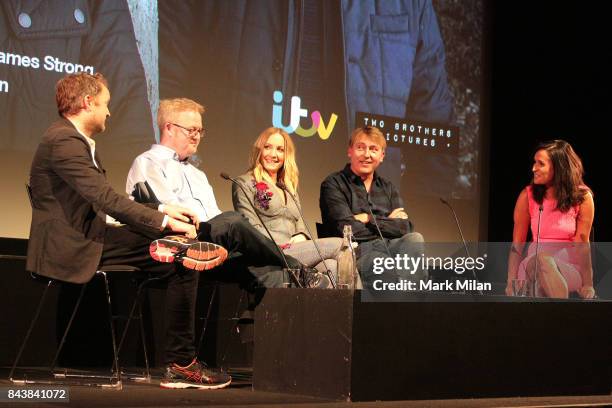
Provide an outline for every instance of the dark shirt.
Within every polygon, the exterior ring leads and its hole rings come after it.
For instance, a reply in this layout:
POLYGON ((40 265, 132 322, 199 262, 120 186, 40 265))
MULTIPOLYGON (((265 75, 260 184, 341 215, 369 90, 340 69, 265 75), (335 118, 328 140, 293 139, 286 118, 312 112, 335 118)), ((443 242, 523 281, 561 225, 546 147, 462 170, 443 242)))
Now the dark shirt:
POLYGON ((362 213, 370 214, 369 202, 372 206, 372 212, 375 216, 383 237, 390 239, 398 238, 412 231, 412 223, 408 220, 387 217, 394 209, 403 207, 403 203, 398 191, 392 183, 381 177, 375 171, 369 195, 361 178, 352 172, 348 163, 343 170, 332 174, 325 179, 321 185, 320 198, 320 207, 325 231, 331 236, 342 236, 343 226, 347 224, 351 225, 354 236, 359 241, 370 241, 379 237, 374 222, 363 223, 355 219, 354 215, 362 213))

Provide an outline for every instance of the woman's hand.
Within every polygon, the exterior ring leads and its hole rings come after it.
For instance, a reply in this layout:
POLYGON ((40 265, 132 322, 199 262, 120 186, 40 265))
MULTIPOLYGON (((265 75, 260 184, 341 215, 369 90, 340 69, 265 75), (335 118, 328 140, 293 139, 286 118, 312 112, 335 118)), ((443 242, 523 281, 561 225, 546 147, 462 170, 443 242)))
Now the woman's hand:
POLYGON ((594 287, 590 286, 582 286, 578 291, 579 296, 584 299, 593 299, 595 296, 595 292, 594 287))

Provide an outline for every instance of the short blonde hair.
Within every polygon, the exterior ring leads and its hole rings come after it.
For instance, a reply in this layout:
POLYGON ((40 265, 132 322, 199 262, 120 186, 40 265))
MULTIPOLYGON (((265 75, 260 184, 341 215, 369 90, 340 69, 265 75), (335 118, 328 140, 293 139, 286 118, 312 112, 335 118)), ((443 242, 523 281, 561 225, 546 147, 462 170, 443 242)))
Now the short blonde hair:
POLYGON ((193 111, 202 114, 205 112, 204 106, 188 98, 174 98, 172 99, 164 99, 160 101, 160 103, 157 118, 157 123, 160 130, 161 131, 165 123, 169 122, 172 115, 178 112, 189 112, 193 111))
POLYGON ((354 143, 358 136, 362 134, 372 140, 376 143, 380 145, 383 151, 385 150, 387 145, 386 140, 383 134, 377 127, 369 126, 364 126, 366 127, 361 127, 354 129, 350 137, 349 146, 352 147, 354 143))
POLYGON ((270 136, 276 134, 280 134, 284 140, 285 148, 284 163, 277 175, 277 179, 282 181, 291 193, 295 193, 297 189, 299 174, 295 158, 296 154, 296 148, 290 136, 282 129, 273 127, 269 127, 260 133, 253 145, 249 161, 249 172, 252 172, 255 179, 258 182, 265 180, 273 184, 273 182, 261 164, 261 157, 264 147, 270 136))

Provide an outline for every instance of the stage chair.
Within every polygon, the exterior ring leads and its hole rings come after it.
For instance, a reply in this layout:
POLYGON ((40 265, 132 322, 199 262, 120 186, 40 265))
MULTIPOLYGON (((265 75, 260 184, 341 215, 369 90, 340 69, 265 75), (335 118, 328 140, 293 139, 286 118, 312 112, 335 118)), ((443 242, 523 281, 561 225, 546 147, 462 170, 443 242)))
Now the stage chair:
POLYGON ((85 374, 71 374, 65 368, 62 373, 55 370, 58 359, 79 307, 88 283, 83 284, 67 325, 63 333, 62 338, 48 370, 49 374, 53 375, 54 380, 34 379, 28 379, 26 374, 23 379, 18 379, 14 375, 24 350, 40 315, 49 288, 54 284, 61 284, 62 281, 31 273, 32 278, 36 281, 46 281, 46 285, 28 329, 26 336, 22 342, 8 378, 12 383, 21 385, 38 383, 45 384, 58 384, 58 379, 76 379, 69 384, 76 382, 79 385, 87 385, 122 389, 122 384, 118 360, 118 350, 115 339, 114 321, 107 273, 119 271, 124 272, 137 272, 139 268, 123 265, 99 268, 92 279, 98 276, 104 280, 106 301, 108 310, 108 321, 110 326, 113 351, 113 364, 110 375, 85 374))
MULTIPOLYGON (((140 295, 144 287, 154 279, 148 279, 140 284, 118 347, 116 341, 114 321, 122 317, 113 315, 109 284, 107 274, 111 272, 132 273, 136 274, 142 272, 139 268, 127 265, 113 265, 100 267, 92 278, 99 277, 104 279, 106 297, 108 312, 108 320, 111 333, 111 338, 113 350, 113 363, 110 376, 89 374, 71 374, 65 369, 63 373, 55 372, 57 362, 81 302, 84 293, 89 283, 83 284, 67 325, 48 371, 56 379, 64 379, 73 378, 82 380, 78 384, 122 389, 121 373, 119 363, 119 353, 131 321, 134 317, 134 312, 138 305, 141 340, 143 344, 146 369, 144 377, 144 381, 150 381, 150 373, 146 345, 146 341, 142 319, 142 313, 140 305, 140 295), (108 382, 100 382, 103 378, 108 382)), ((30 277, 39 282, 47 282, 25 337, 22 342, 9 374, 9 380, 14 384, 46 383, 57 384, 58 381, 33 380, 26 377, 22 380, 15 378, 14 375, 26 345, 38 320, 49 288, 54 284, 61 284, 63 281, 43 276, 32 272, 30 277)), ((33 206, 31 187, 26 183, 26 189, 30 203, 33 206)))
MULTIPOLYGON (((595 245, 595 229, 592 225, 589 237, 589 242, 591 246, 590 250, 591 256, 591 263, 593 271, 593 286, 595 289, 595 295, 594 299, 598 299, 598 284, 602 279, 606 269, 608 268, 603 268, 598 264, 597 253, 597 249, 595 245)), ((573 292, 569 294, 569 298, 577 299, 581 299, 577 293, 573 292)))
MULTIPOLYGON (((236 334, 240 336, 239 324, 253 324, 252 315, 249 322, 248 316, 242 316, 241 313, 243 303, 246 297, 246 292, 244 289, 240 290, 240 295, 236 304, 232 316, 225 318, 212 318, 211 313, 214 307, 215 300, 219 298, 219 291, 223 284, 227 285, 228 283, 216 281, 205 282, 213 289, 207 306, 205 315, 199 318, 202 322, 202 327, 198 340, 196 350, 196 356, 200 357, 201 352, 207 339, 206 334, 210 323, 221 322, 232 322, 229 331, 229 339, 233 338, 236 334)), ((217 362, 217 367, 223 367, 227 355, 227 351, 231 341, 226 341, 220 354, 220 358, 217 362)))

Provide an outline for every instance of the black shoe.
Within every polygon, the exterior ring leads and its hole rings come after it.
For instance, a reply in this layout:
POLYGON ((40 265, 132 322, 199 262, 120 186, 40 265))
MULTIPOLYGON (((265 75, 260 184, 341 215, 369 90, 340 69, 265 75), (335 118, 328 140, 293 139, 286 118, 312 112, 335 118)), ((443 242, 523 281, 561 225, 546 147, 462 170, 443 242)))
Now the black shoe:
POLYGON ((203 389, 220 389, 228 386, 231 382, 231 377, 222 371, 209 368, 195 358, 190 365, 186 367, 182 367, 176 364, 172 364, 166 367, 166 371, 160 383, 161 388, 178 389, 192 388, 203 389))

